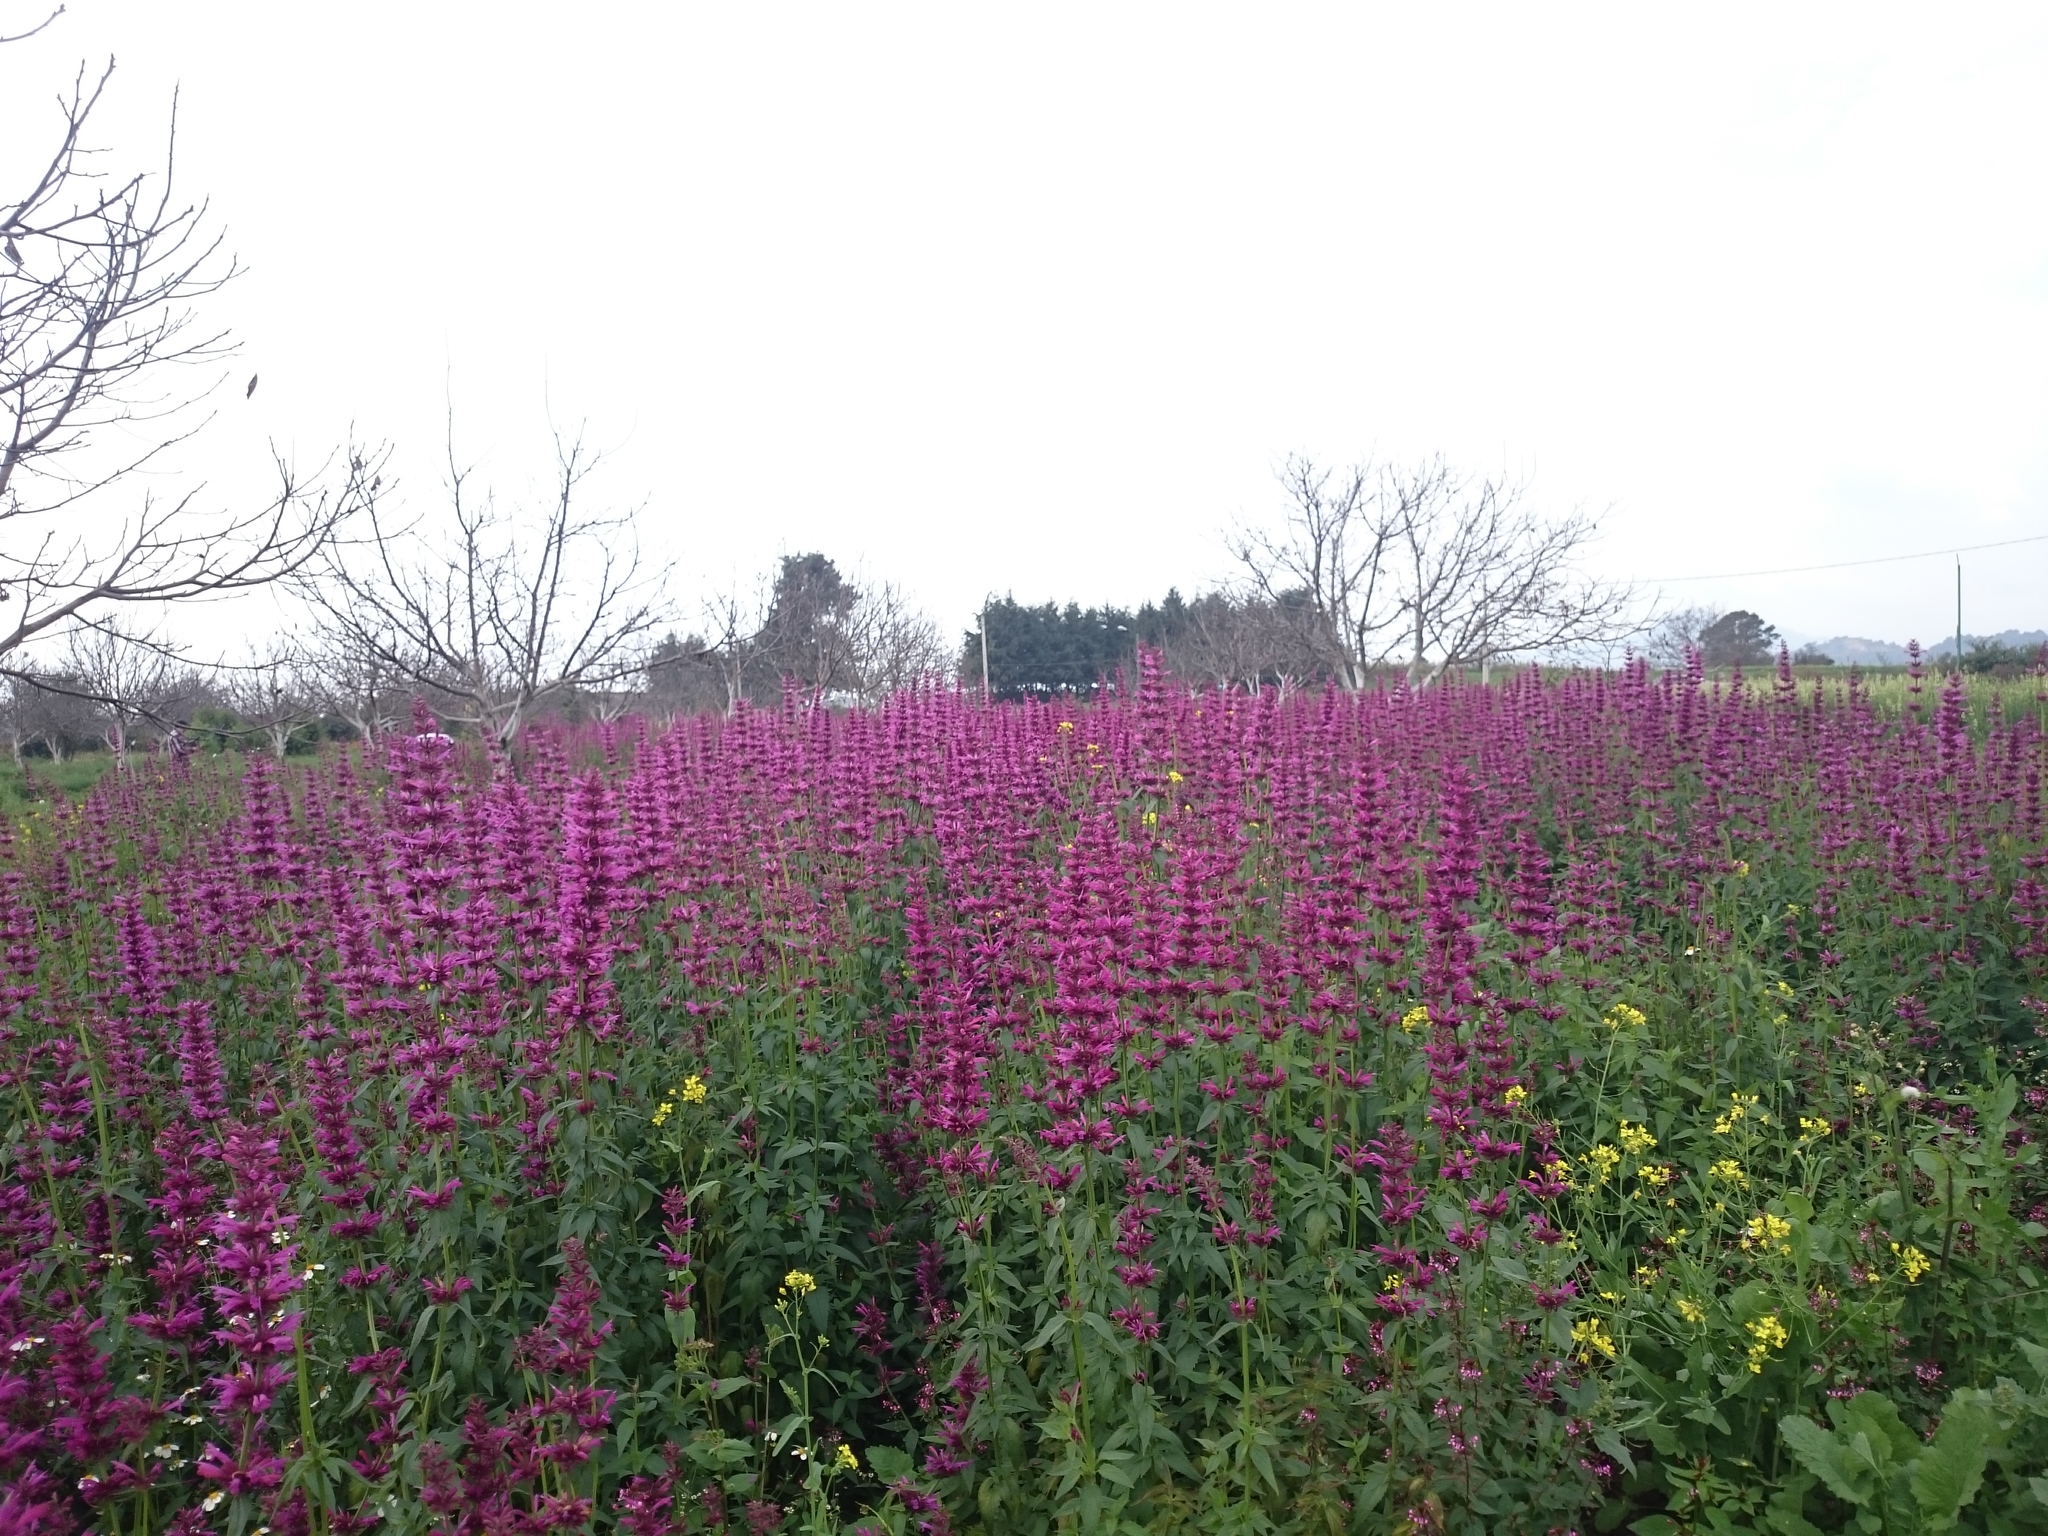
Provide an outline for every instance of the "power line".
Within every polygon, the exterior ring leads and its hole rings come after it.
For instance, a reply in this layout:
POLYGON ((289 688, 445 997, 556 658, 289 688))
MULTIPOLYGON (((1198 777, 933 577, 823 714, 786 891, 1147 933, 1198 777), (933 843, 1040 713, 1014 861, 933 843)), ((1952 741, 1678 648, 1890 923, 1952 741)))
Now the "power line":
POLYGON ((1953 555, 2030 543, 2048 541, 2048 533, 1969 546, 1951 547, 1916 553, 1769 570, 1645 578, 1646 584, 1658 584, 1755 578, 1791 574, 1800 574, 1953 555))

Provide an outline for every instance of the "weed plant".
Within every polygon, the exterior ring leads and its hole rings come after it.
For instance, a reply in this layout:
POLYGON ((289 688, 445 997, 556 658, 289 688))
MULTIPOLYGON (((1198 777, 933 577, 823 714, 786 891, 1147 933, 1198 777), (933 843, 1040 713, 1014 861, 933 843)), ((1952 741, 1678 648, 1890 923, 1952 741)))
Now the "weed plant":
POLYGON ((848 715, 810 707, 529 735, 512 761, 448 739, 422 712, 408 733, 299 766, 164 757, 9 826, 0 855, 0 1531, 134 1533, 973 1532, 2012 1532, 2048 1527, 2041 1050, 2048 904, 2042 699, 1999 700, 1973 732, 1960 682, 1880 711, 1856 683, 1705 685, 1694 670, 1282 698, 1180 690, 1149 664, 1129 696, 994 708, 936 691, 848 715))

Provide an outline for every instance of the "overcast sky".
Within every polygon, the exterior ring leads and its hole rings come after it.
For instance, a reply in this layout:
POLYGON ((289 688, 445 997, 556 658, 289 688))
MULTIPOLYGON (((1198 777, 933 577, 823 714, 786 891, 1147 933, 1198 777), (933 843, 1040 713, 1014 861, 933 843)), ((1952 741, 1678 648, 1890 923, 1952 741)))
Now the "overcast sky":
MULTIPOLYGON (((14 178, 53 120, 44 104, 81 57, 120 59, 100 138, 123 163, 147 159, 181 87, 180 176, 206 196, 247 272, 217 303, 247 349, 215 424, 184 462, 226 495, 263 465, 266 437, 312 461, 349 431, 393 441, 414 504, 436 504, 445 393, 453 392, 460 452, 515 494, 544 468, 548 411, 616 451, 595 492, 643 511, 644 542, 677 561, 683 601, 809 548, 904 586, 956 631, 988 593, 1126 603, 1227 575, 1221 530, 1271 513, 1283 456, 1451 458, 1527 477, 1544 506, 1602 511, 1601 570, 1665 583, 1670 599, 1753 607, 1795 636, 1936 637, 1954 628, 1954 563, 1943 558, 1800 576, 1668 581, 2048 535, 2048 13, 2038 6, 1600 7, 813 6, 71 3, 46 34, 0 51, 0 171, 14 178)), ((1970 630, 2048 626, 2048 541, 1963 556, 1970 630)))

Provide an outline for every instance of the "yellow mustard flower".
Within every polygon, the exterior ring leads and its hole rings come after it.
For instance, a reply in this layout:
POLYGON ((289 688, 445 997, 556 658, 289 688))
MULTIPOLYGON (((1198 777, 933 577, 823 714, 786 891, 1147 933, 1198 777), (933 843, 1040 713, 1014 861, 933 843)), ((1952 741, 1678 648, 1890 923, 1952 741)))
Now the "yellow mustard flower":
POLYGON ((1932 1261, 1916 1246, 1909 1243, 1902 1245, 1895 1242, 1890 1245, 1892 1253, 1899 1259, 1901 1268, 1909 1284, 1917 1282, 1933 1268, 1932 1261))
POLYGON ((843 1442, 836 1448, 833 1463, 833 1471, 857 1471, 859 1463, 855 1454, 848 1445, 843 1442))
POLYGON ((1754 1341, 1747 1352, 1747 1362, 1751 1372, 1760 1374, 1771 1351, 1783 1349, 1789 1339, 1789 1331, 1774 1312, 1746 1322, 1744 1326, 1754 1341))
POLYGON ((1784 1241, 1792 1231, 1789 1221, 1766 1212, 1760 1213, 1746 1225, 1740 1246, 1746 1250, 1754 1248, 1761 1251, 1775 1247, 1780 1254, 1790 1254, 1790 1245, 1784 1241))
POLYGON ((1429 1026, 1430 1014, 1426 1005, 1419 1005, 1410 1009, 1401 1017, 1400 1026, 1405 1033, 1414 1033, 1429 1026))
POLYGON ((705 1102, 708 1092, 706 1085, 698 1075, 692 1074, 687 1076, 679 1092, 679 1096, 683 1102, 693 1104, 705 1102))
POLYGON ((1680 1316, 1687 1322, 1694 1325, 1704 1323, 1706 1315, 1704 1307, 1696 1300, 1686 1297, 1679 1297, 1675 1303, 1675 1307, 1680 1316))
POLYGON ((1732 1158, 1724 1158, 1709 1165, 1710 1177, 1734 1183, 1740 1188, 1747 1189, 1749 1182, 1747 1176, 1739 1162, 1732 1158))
POLYGON ((1521 1085, 1517 1084, 1509 1087, 1503 1095, 1503 1102, 1509 1106, 1518 1106, 1527 1099, 1527 1090, 1521 1085))
POLYGON ((1585 1157, 1585 1161, 1593 1171, 1596 1183, 1603 1182, 1619 1164, 1621 1153, 1611 1145, 1603 1143, 1595 1146, 1585 1157))
POLYGON ((1582 1363, 1591 1364, 1595 1351, 1612 1361, 1617 1355, 1616 1344, 1597 1319, 1588 1319, 1573 1325, 1571 1335, 1574 1342, 1582 1347, 1580 1357, 1582 1363))
POLYGON ((1626 1003, 1616 1003, 1609 1010, 1604 1021, 1612 1028, 1619 1029, 1623 1027, 1640 1028, 1647 1024, 1647 1017, 1642 1011, 1626 1003))
POLYGON ((664 1124, 674 1111, 675 1105, 673 1099, 664 1099, 661 1104, 657 1106, 651 1117, 652 1124, 658 1127, 664 1124))
POLYGON ((792 1270, 786 1274, 782 1289, 785 1294, 801 1297, 817 1290, 817 1283, 813 1275, 803 1270, 792 1270))
POLYGON ((1802 1132, 1801 1141, 1816 1140, 1832 1135, 1832 1124, 1825 1119, 1800 1116, 1799 1125, 1802 1132))
POLYGON ((1656 1147, 1658 1142, 1648 1132, 1646 1127, 1622 1120, 1618 1137, 1625 1151, 1634 1156, 1640 1156, 1656 1147))

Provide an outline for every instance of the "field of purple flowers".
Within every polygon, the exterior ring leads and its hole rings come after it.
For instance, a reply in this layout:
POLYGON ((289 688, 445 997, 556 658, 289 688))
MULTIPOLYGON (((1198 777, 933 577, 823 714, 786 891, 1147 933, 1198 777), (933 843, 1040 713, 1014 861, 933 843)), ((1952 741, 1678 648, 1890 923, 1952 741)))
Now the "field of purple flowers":
POLYGON ((1190 694, 1148 668, 1129 695, 999 708, 933 691, 853 714, 807 707, 529 735, 509 762, 434 726, 299 765, 163 757, 6 827, 0 857, 0 1535, 688 1532, 1764 1532, 2048 1530, 2048 1184, 2037 1161, 2048 988, 2047 705, 1971 721, 1959 689, 1914 688, 1901 715, 1844 686, 1626 672, 1363 694, 1190 694))

